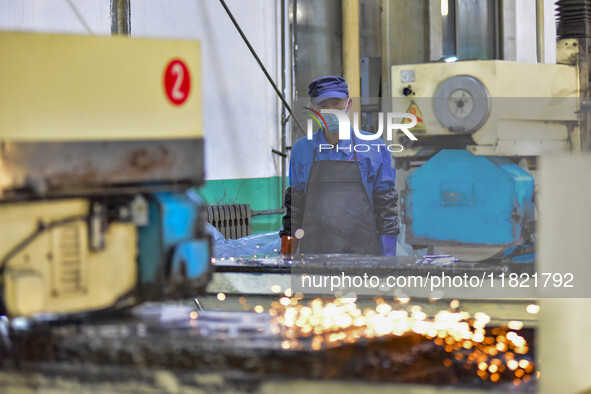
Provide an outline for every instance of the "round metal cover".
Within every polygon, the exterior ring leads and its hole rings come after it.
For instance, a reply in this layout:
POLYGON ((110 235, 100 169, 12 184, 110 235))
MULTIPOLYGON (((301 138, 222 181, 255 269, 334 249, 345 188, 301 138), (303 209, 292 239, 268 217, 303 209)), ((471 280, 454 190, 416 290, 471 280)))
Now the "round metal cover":
POLYGON ((436 90, 434 102, 434 110, 438 119, 444 127, 455 133, 472 133, 481 128, 489 117, 491 104, 490 97, 487 89, 483 83, 476 78, 468 75, 459 75, 447 79, 440 84, 436 90))

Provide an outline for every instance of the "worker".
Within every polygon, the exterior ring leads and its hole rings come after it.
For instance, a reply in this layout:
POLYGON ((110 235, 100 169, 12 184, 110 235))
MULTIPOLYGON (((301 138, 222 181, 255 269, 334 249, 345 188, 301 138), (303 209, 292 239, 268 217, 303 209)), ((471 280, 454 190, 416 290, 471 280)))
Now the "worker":
MULTIPOLYGON (((396 243, 399 232, 399 222, 397 210, 398 193, 395 189, 395 171, 392 167, 390 154, 381 138, 364 145, 364 149, 355 150, 355 145, 359 140, 351 128, 351 138, 339 140, 339 125, 337 116, 325 113, 323 125, 311 138, 305 137, 298 140, 292 148, 290 166, 290 188, 286 191, 285 202, 287 212, 283 219, 283 227, 281 231, 283 253, 294 253, 299 245, 301 253, 345 253, 394 256, 396 252, 396 243)), ((320 112, 324 109, 341 110, 348 114, 352 104, 346 80, 337 76, 324 76, 309 83, 309 94, 314 111, 320 112)), ((366 135, 371 134, 361 130, 366 135)))

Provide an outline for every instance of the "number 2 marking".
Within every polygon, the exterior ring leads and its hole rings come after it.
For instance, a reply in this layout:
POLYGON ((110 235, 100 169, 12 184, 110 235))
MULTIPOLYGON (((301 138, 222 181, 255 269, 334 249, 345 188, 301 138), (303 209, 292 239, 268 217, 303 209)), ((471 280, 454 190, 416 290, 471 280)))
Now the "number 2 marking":
POLYGON ((185 93, 180 90, 184 79, 184 72, 183 67, 178 63, 176 63, 172 66, 171 73, 175 78, 174 84, 171 93, 172 97, 176 100, 181 100, 185 98, 185 93))
POLYGON ((182 105, 188 98, 190 94, 191 80, 190 73, 185 62, 180 59, 172 59, 166 66, 163 78, 165 92, 170 102, 174 105, 182 105))

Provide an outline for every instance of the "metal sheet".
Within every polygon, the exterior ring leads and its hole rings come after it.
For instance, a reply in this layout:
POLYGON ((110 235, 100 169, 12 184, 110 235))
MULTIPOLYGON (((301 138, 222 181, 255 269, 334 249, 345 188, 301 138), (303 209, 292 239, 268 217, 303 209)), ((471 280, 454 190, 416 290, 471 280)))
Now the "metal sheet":
POLYGON ((499 247, 476 247, 454 246, 447 247, 441 247, 442 251, 443 251, 464 261, 480 261, 489 259, 499 255, 499 254, 505 250, 505 248, 499 247))

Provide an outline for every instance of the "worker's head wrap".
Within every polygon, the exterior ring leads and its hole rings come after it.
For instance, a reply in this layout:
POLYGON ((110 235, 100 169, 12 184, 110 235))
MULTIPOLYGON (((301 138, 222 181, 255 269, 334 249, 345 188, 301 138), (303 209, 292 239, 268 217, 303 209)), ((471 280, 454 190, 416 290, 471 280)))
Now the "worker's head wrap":
POLYGON ((349 92, 347 83, 342 77, 334 76, 325 76, 314 80, 309 85, 309 95, 313 104, 316 105, 329 98, 335 98, 344 99, 348 98, 349 92))

